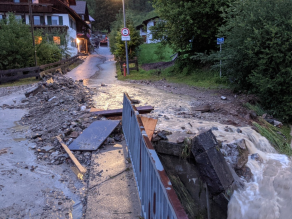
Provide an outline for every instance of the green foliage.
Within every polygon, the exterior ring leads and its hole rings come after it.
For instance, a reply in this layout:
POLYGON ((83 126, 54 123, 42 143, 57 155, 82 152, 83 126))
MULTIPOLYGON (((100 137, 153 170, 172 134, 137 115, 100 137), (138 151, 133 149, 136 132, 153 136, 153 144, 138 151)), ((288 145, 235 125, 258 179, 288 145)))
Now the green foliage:
POLYGON ((92 15, 95 20, 95 22, 93 24, 94 28, 98 30, 107 30, 109 33, 111 29, 111 23, 115 21, 116 20, 116 16, 122 8, 122 1, 120 0, 95 0, 95 6, 94 11, 96 12, 92 15))
POLYGON ((283 120, 292 120, 292 70, 291 66, 292 56, 292 1, 286 0, 237 0, 226 9, 223 17, 226 23, 220 30, 219 36, 225 36, 226 40, 222 52, 224 72, 233 84, 242 89, 248 90, 251 92, 256 92, 261 99, 261 103, 264 108, 268 108, 272 114, 283 120))
POLYGON ((261 107, 259 104, 253 105, 249 103, 245 103, 244 106, 251 110, 252 110, 259 116, 263 116, 261 115, 265 114, 265 112, 261 107))
POLYGON ((153 63, 165 61, 164 62, 172 61, 171 60, 170 56, 173 55, 173 52, 171 48, 167 45, 165 46, 160 43, 153 43, 151 44, 143 44, 139 47, 138 54, 138 60, 140 64, 153 63))
POLYGON ((45 41, 38 45, 37 46, 37 57, 38 65, 40 65, 57 62, 58 61, 62 59, 62 55, 60 50, 58 46, 51 42, 47 42, 45 41))
MULTIPOLYGON (((30 31, 30 26, 26 25, 21 22, 16 20, 13 14, 11 14, 5 19, 0 21, 0 69, 4 70, 7 69, 14 69, 35 66, 34 57, 34 50, 32 38, 32 35, 30 31)), ((64 56, 67 46, 66 39, 66 33, 55 33, 52 35, 61 37, 61 43, 63 40, 63 45, 56 45, 52 43, 52 38, 50 42, 50 37, 44 32, 36 31, 34 36, 42 36, 43 38, 41 45, 36 45, 37 59, 38 65, 46 64, 58 61, 62 58, 62 50, 64 56)))
MULTIPOLYGON (((59 58, 59 61, 62 57, 65 58, 69 58, 71 53, 71 49, 68 46, 69 38, 69 34, 68 36, 67 32, 64 32, 57 28, 51 28, 49 31, 46 29, 35 31, 35 36, 42 36, 43 40, 42 39, 42 44, 41 48, 39 45, 36 46, 37 50, 42 49, 48 49, 53 51, 45 51, 49 54, 50 53, 54 53, 59 57, 61 54, 61 58, 59 58), (61 37, 60 38, 60 45, 54 43, 53 38, 55 36, 61 37), (57 55, 56 52, 56 46, 59 50, 60 55, 57 55), (49 44, 47 45, 43 46, 45 45, 43 44, 49 44)), ((54 59, 54 58, 55 57, 51 58, 54 59)))
MULTIPOLYGON (((121 40, 121 30, 124 26, 123 24, 123 20, 121 16, 118 16, 118 19, 114 22, 113 23, 112 28, 113 26, 112 31, 109 36, 110 46, 111 51, 115 56, 116 60, 124 60, 126 59, 125 52, 125 42, 121 40)), ((128 49, 129 59, 133 59, 136 55, 136 51, 138 47, 142 44, 142 39, 140 36, 140 34, 136 29, 130 16, 128 16, 126 25, 128 29, 129 27, 131 39, 127 44, 128 44, 128 49)))
POLYGON ((192 54, 199 52, 210 52, 211 50, 216 48, 216 37, 218 29, 223 23, 220 8, 227 6, 226 1, 220 0, 195 0, 191 1, 173 0, 154 0, 154 6, 162 20, 154 27, 152 29, 154 33, 154 39, 158 39, 168 44, 176 51, 187 51, 192 54))
POLYGON ((21 22, 16 20, 14 16, 11 14, 8 19, 0 20, 0 69, 2 70, 9 69, 13 69, 27 67, 34 65, 34 61, 33 54, 34 50, 33 45, 31 34, 29 26, 21 22), (8 21, 9 18, 9 23, 8 21))
POLYGON ((129 10, 134 10, 140 12, 148 12, 153 10, 152 4, 152 0, 125 0, 125 5, 128 11, 129 10))
POLYGON ((260 119, 260 124, 255 122, 253 124, 262 136, 266 137, 269 141, 275 148, 278 152, 291 156, 292 154, 292 150, 290 144, 290 138, 287 139, 280 129, 270 124, 263 119, 260 119))

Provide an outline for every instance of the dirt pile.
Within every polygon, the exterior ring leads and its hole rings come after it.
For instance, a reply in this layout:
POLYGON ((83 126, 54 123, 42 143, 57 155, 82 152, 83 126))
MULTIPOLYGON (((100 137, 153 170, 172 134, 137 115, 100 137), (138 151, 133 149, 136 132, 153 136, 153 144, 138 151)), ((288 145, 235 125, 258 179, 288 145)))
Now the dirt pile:
MULTIPOLYGON (((21 120, 20 124, 29 126, 32 131, 30 135, 25 137, 36 143, 35 153, 37 156, 38 160, 43 160, 56 165, 66 162, 72 162, 55 137, 60 134, 64 142, 68 145, 86 128, 94 121, 100 119, 100 118, 89 113, 89 109, 93 106, 92 97, 94 91, 85 86, 80 82, 67 78, 62 75, 56 75, 45 79, 37 84, 38 88, 38 92, 34 95, 35 91, 21 100, 21 104, 17 105, 3 105, 2 108, 30 108, 29 113, 24 116, 21 120)), ((77 158, 83 165, 90 165, 91 153, 89 152, 75 152, 77 158)))

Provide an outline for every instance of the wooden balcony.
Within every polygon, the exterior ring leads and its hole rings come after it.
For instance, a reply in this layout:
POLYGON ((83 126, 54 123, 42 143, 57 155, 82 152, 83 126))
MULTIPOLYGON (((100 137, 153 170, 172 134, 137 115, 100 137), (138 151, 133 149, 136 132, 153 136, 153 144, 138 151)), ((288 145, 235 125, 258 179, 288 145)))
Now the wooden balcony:
MULTIPOLYGON (((29 11, 29 7, 28 3, 21 3, 5 2, 1 2, 0 5, 0 12, 9 12, 24 13, 28 13, 29 11)), ((35 13, 52 13, 52 8, 53 4, 47 4, 44 3, 40 4, 32 4, 32 12, 35 13)))
POLYGON ((34 30, 43 30, 48 33, 53 33, 58 31, 59 32, 66 33, 69 27, 68 26, 52 25, 34 25, 34 30))

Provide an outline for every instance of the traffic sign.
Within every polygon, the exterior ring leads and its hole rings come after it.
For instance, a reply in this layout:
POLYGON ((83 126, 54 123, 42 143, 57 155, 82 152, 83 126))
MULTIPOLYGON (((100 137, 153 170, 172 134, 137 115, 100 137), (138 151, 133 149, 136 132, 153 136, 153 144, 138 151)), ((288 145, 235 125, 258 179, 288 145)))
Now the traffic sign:
POLYGON ((130 36, 122 36, 121 39, 123 41, 130 41, 130 36))
POLYGON ((121 32, 122 36, 129 36, 130 34, 130 30, 127 28, 122 28, 121 32))
POLYGON ((223 44, 224 42, 224 37, 220 37, 222 38, 217 38, 217 44, 220 45, 218 44, 223 44))

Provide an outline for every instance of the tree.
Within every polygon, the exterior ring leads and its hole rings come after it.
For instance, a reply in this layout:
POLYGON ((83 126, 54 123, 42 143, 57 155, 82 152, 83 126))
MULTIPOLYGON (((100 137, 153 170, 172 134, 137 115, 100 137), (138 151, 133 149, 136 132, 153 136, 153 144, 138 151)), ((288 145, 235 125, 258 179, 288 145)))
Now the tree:
POLYGON ((271 113, 285 120, 292 120, 292 70, 291 66, 292 56, 292 1, 288 0, 237 0, 226 9, 223 17, 226 23, 220 29, 219 35, 227 37, 226 38, 222 53, 225 75, 240 89, 244 89, 258 94, 264 107, 271 109, 271 113))
MULTIPOLYGON (((32 35, 30 31, 30 26, 25 24, 18 20, 16 20, 14 14, 9 14, 6 19, 0 20, 0 68, 1 70, 22 68, 26 67, 30 67, 35 65, 34 58, 34 49, 32 39, 32 35)), ((37 59, 38 65, 52 63, 60 60, 67 50, 66 34, 64 33, 54 32, 54 36, 60 36, 62 44, 63 40, 65 42, 61 45, 57 45, 53 43, 53 37, 51 37, 51 41, 48 33, 38 30, 40 31, 35 31, 35 39, 42 38, 41 43, 36 45, 37 59)))
POLYGON ((133 10, 141 12, 149 12, 153 10, 152 4, 152 0, 148 1, 150 0, 125 0, 125 3, 127 10, 133 10))
MULTIPOLYGON (((111 31, 109 38, 110 42, 110 46, 111 52, 116 56, 114 57, 118 60, 124 60, 126 59, 125 54, 125 42, 121 40, 121 29, 124 27, 121 13, 117 18, 118 18, 112 25, 112 33, 111 31)), ((136 56, 136 52, 137 48, 143 43, 142 37, 141 39, 140 34, 135 28, 133 21, 130 16, 127 16, 127 28, 129 28, 130 32, 131 39, 128 43, 129 58, 131 59, 135 57, 136 56)))
POLYGON ((112 22, 115 21, 116 17, 116 16, 122 8, 122 0, 96 0, 95 9, 95 14, 93 15, 95 20, 94 24, 93 22, 94 27, 98 30, 107 30, 109 33, 111 29, 110 28, 112 22))
POLYGON ((220 8, 227 6, 226 1, 220 0, 195 0, 191 1, 183 0, 154 0, 154 6, 158 13, 162 21, 157 26, 153 28, 154 34, 154 38, 161 40, 163 43, 167 43, 172 47, 174 51, 187 51, 187 53, 193 54, 197 52, 205 52, 209 53, 211 50, 216 48, 216 36, 218 32, 218 28, 223 24, 223 18, 220 16, 221 14, 220 8))
POLYGON ((34 63, 34 56, 33 58, 34 51, 31 33, 28 25, 24 24, 20 21, 16 20, 14 16, 11 14, 7 16, 7 19, 0 20, 0 70, 20 68, 32 66, 34 63))

